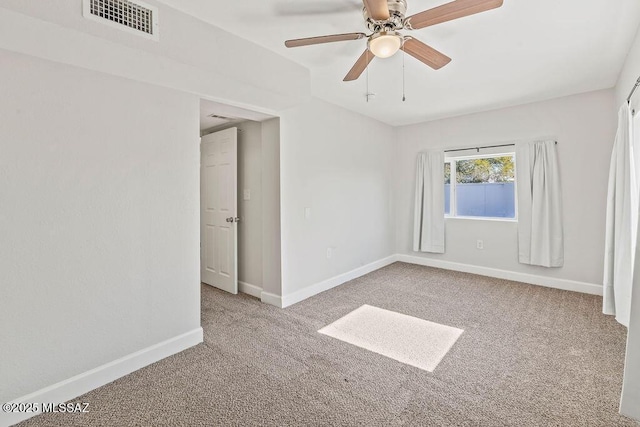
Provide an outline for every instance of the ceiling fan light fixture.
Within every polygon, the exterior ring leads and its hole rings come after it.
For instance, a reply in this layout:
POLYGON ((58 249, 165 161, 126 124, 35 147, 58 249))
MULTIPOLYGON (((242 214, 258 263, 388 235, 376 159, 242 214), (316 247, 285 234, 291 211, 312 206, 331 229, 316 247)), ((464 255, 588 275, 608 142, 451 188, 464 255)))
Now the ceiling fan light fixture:
POLYGON ((368 48, 376 57, 383 58, 387 58, 392 56, 402 47, 403 36, 395 31, 383 32, 377 33, 371 36, 368 41, 368 48))

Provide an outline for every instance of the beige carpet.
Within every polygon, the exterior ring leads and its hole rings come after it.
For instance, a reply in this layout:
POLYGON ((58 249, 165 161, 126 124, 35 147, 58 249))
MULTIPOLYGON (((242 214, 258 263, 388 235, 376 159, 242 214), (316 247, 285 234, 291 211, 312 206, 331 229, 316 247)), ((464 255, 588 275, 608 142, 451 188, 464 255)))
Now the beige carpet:
POLYGON ((602 298, 461 273, 397 263, 283 310, 268 306, 248 296, 232 296, 205 286, 202 291, 202 322, 205 332, 205 343, 143 369, 76 399, 80 402, 90 402, 90 414, 46 414, 27 421, 24 426, 153 426, 348 425, 377 426, 639 426, 617 414, 622 378, 626 329, 601 313, 602 298), (365 304, 465 330, 433 374, 316 332, 320 329, 365 304))

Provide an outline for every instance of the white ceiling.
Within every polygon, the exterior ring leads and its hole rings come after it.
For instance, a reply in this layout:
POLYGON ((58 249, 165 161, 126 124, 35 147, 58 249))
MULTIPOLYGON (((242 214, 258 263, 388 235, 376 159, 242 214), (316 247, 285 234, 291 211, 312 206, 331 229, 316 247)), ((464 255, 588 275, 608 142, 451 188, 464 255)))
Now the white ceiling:
MULTIPOLYGON (((393 125, 400 125, 475 112, 605 88, 614 86, 640 22, 640 0, 506 0, 501 8, 409 33, 451 57, 452 62, 440 70, 434 71, 411 57, 406 57, 406 101, 402 102, 402 51, 388 59, 375 59, 369 69, 369 91, 377 95, 366 103, 366 73, 356 82, 342 82, 343 77, 366 47, 366 40, 354 41, 287 49, 282 42, 287 39, 348 32, 365 32, 360 0, 243 0, 239 1, 161 0, 167 4, 271 50, 311 69, 313 95, 333 103, 393 125)), ((446 0, 408 0, 408 15, 443 4, 446 0)))

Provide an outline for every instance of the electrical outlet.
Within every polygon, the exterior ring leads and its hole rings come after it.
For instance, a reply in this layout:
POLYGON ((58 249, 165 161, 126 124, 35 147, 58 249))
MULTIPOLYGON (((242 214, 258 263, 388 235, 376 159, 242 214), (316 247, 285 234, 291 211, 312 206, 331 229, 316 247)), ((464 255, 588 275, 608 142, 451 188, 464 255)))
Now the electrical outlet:
POLYGON ((250 189, 244 189, 243 192, 243 200, 247 201, 251 199, 251 193, 250 189))
POLYGON ((477 244, 476 247, 478 250, 482 250, 484 249, 483 240, 477 240, 477 244))
POLYGON ((328 259, 332 258, 333 252, 333 248, 329 247, 328 247, 326 251, 326 258, 328 259))
POLYGON ((309 207, 305 207, 304 212, 304 218, 306 219, 310 219, 311 215, 311 208, 309 207))

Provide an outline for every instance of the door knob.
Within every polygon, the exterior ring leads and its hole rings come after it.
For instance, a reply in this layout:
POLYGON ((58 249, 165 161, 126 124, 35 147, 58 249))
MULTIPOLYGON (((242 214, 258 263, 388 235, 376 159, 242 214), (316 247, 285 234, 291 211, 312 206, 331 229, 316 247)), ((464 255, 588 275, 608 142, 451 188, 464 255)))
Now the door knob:
POLYGON ((234 218, 232 217, 228 217, 227 219, 226 217, 226 222, 230 222, 228 223, 234 222, 234 218))

